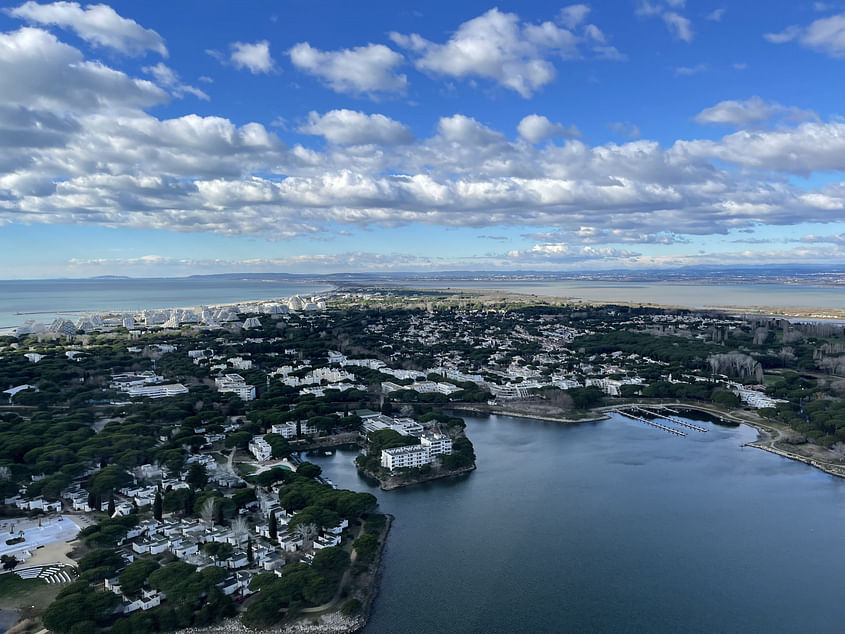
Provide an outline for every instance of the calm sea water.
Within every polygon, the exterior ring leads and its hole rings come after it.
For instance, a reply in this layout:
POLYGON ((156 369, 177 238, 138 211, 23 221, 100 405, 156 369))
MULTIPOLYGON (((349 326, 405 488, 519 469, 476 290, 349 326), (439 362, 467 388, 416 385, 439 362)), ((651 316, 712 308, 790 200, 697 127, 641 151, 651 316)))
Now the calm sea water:
POLYGON ((485 289, 537 295, 547 297, 564 297, 594 301, 621 302, 637 302, 702 308, 740 306, 745 307, 750 306, 816 308, 845 308, 845 288, 804 285, 798 286, 779 284, 729 284, 719 285, 642 282, 549 281, 535 282, 489 280, 441 280, 437 281, 410 281, 407 286, 422 288, 485 289))
POLYGON ((340 486, 376 493, 382 510, 396 516, 384 558, 384 575, 367 634, 445 632, 843 632, 845 611, 845 482, 793 461, 740 445, 757 437, 749 427, 728 428, 702 422, 709 432, 679 437, 618 417, 594 424, 566 425, 495 416, 465 419, 478 456, 478 470, 457 479, 382 493, 353 469, 354 451, 340 451, 330 457, 310 457, 340 486))
POLYGON ((38 280, 0 281, 0 328, 20 325, 29 318, 48 323, 58 316, 76 320, 80 313, 102 311, 133 311, 145 309, 184 307, 286 297, 297 294, 307 294, 323 292, 332 288, 325 283, 309 281, 238 279, 197 277, 197 278, 38 280))

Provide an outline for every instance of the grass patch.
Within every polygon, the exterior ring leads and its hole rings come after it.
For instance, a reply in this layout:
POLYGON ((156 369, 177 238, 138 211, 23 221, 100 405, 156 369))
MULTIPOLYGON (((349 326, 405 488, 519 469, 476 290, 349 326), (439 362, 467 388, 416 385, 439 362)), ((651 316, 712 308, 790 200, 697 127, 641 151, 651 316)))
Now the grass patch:
POLYGON ((47 586, 46 580, 38 579, 23 579, 12 573, 7 573, 0 576, 0 599, 13 598, 30 592, 42 586, 47 586))
POLYGON ((241 474, 246 476, 251 475, 257 470, 257 467, 254 465, 246 463, 235 463, 235 467, 241 474))

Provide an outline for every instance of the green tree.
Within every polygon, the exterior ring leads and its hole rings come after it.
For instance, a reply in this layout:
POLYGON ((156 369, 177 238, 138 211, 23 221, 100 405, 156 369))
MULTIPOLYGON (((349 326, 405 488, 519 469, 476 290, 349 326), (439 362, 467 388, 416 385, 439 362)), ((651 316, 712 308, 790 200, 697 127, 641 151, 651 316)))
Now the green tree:
POLYGON ((2 562, 2 566, 3 570, 13 570, 17 566, 19 562, 16 557, 12 555, 5 554, 0 557, 0 562, 2 562))
POLYGON ((271 512, 270 514, 268 532, 269 530, 269 536, 271 541, 275 542, 277 538, 278 534, 278 530, 277 519, 275 512, 271 512))
POLYGON ((163 502, 161 492, 157 491, 154 499, 153 506, 153 515, 155 519, 161 521, 162 519, 163 502))
POLYGON ((204 464, 195 462, 190 465, 186 478, 186 482, 195 490, 203 489, 207 485, 209 480, 207 470, 204 464))
POLYGON ((322 472, 322 470, 319 466, 309 462, 302 462, 297 468, 297 474, 304 476, 308 478, 315 478, 319 476, 322 472))
POLYGON ((352 598, 343 603, 341 607, 341 613, 347 616, 353 616, 358 614, 361 612, 362 606, 361 601, 355 598, 352 598))
POLYGON ((115 465, 111 465, 105 467, 93 475, 92 474, 89 489, 99 495, 116 490, 120 489, 132 483, 132 477, 123 469, 115 465))
POLYGON ((348 567, 350 562, 350 558, 349 553, 339 546, 335 546, 319 550, 314 556, 312 563, 312 569, 327 579, 337 582, 348 567))
POLYGON ((375 535, 369 534, 363 534, 357 539, 355 541, 353 545, 357 555, 357 560, 368 564, 373 558, 379 546, 379 540, 375 535))
POLYGON ((121 574, 119 578, 122 592, 127 595, 131 595, 136 593, 141 590, 150 574, 160 567, 157 562, 149 559, 138 559, 127 566, 121 574))

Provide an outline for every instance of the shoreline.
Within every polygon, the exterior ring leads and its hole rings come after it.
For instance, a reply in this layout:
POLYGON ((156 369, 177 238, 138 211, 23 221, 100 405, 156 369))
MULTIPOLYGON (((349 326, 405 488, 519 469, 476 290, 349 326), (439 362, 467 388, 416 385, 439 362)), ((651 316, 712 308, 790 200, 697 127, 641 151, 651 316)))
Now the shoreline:
MULTIPOLYGON (((25 321, 31 318, 38 322, 37 315, 58 316, 65 316, 70 319, 89 315, 97 315, 109 317, 128 314, 135 315, 144 311, 168 311, 193 309, 201 305, 213 309, 217 309, 237 306, 241 304, 259 304, 273 302, 277 302, 285 297, 276 296, 271 298, 247 299, 215 303, 197 303, 190 305, 178 306, 138 307, 123 309, 83 309, 46 310, 8 313, 21 317, 25 321)), ((338 289, 338 285, 327 282, 328 290, 320 292, 309 290, 303 292, 308 295, 321 294, 333 295, 338 289)), ((4 331, 19 328, 24 322, 14 325, 0 325, 0 334, 4 331)))
POLYGON ((362 621, 360 627, 354 630, 349 634, 355 634, 363 631, 369 621, 372 611, 373 605, 380 591, 384 568, 384 552, 387 546, 387 540, 395 518, 392 514, 385 513, 386 523, 380 538, 380 547, 374 561, 371 565, 374 569, 370 585, 364 599, 360 616, 359 617, 362 621))
POLYGON ((440 471, 424 475, 421 474, 410 479, 395 481, 390 480, 396 476, 389 476, 386 478, 382 478, 368 471, 363 470, 356 466, 359 473, 371 478, 379 483, 379 489, 383 491, 391 491, 397 489, 442 479, 454 477, 470 473, 478 468, 474 462, 471 466, 463 467, 459 469, 440 471))
MULTIPOLYGON (((408 290, 422 292, 437 292, 447 294, 457 294, 477 296, 488 295, 500 300, 512 299, 536 303, 567 304, 576 304, 586 306, 602 306, 611 305, 659 309, 682 310, 726 313, 732 315, 746 315, 765 316, 775 318, 804 320, 816 322, 845 322, 845 309, 836 307, 804 306, 776 306, 764 304, 734 305, 709 305, 699 306, 688 304, 663 303, 659 302, 585 298, 574 295, 547 295, 490 288, 428 287, 402 286, 388 287, 373 285, 373 289, 400 290, 408 290)), ((687 286, 712 286, 709 284, 690 282, 687 286)))
POLYGON ((573 424, 592 422, 597 422, 609 419, 608 415, 603 413, 596 415, 591 414, 600 411, 600 407, 590 411, 590 416, 582 418, 577 418, 557 417, 546 414, 533 414, 529 412, 521 412, 512 410, 508 410, 501 406, 480 406, 456 404, 450 404, 447 409, 453 409, 461 411, 467 411, 479 414, 508 416, 518 418, 522 418, 533 419, 550 422, 573 424))

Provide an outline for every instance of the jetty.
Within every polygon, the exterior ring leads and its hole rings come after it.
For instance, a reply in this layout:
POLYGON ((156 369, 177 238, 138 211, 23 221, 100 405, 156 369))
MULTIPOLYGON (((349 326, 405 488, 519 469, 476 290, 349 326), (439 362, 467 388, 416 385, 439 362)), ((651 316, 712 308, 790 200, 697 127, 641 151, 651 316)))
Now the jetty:
POLYGON ((667 420, 681 426, 701 432, 707 432, 708 430, 702 427, 666 414, 647 409, 637 406, 631 406, 631 408, 643 413, 667 420))
POLYGON ((612 409, 610 411, 621 415, 628 418, 642 422, 667 432, 681 436, 687 436, 685 432, 679 430, 636 415, 630 412, 619 409, 612 409))

